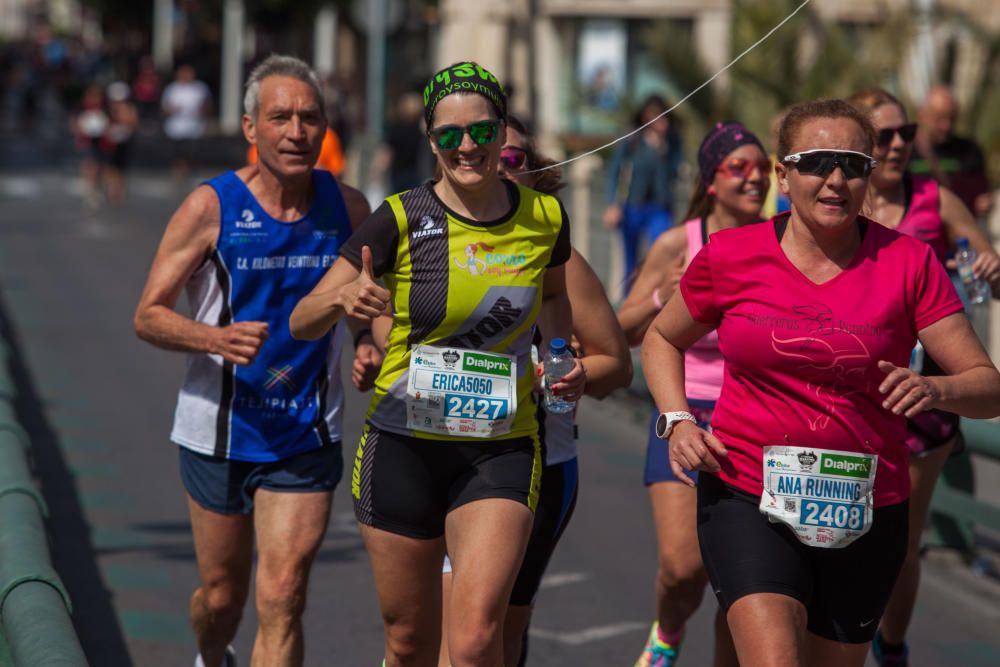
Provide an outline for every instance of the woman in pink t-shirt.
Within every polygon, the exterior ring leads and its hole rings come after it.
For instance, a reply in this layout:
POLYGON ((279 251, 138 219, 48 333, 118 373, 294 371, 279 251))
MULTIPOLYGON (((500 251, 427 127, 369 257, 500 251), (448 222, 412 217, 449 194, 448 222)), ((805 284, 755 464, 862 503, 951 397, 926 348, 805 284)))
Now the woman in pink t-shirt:
POLYGON ((698 485, 698 534, 704 563, 727 618, 742 666, 862 665, 906 551, 909 484, 904 418, 935 407, 974 417, 993 417, 1000 405, 1000 375, 977 339, 946 273, 928 245, 860 217, 871 169, 874 132, 868 118, 843 100, 821 100, 792 107, 782 125, 779 141, 778 185, 791 201, 791 211, 764 224, 719 231, 688 267, 674 296, 650 326, 642 346, 650 389, 662 413, 657 434, 670 440, 670 463, 682 482, 688 470, 701 470, 698 485), (683 351, 714 329, 725 361, 723 387, 712 421, 713 433, 698 427, 688 412, 683 379, 683 351), (923 377, 906 367, 917 339, 948 374, 923 377))
MULTIPOLYGON (((885 90, 871 87, 856 93, 847 100, 871 118, 877 137, 873 155, 880 165, 870 179, 863 213, 876 222, 929 243, 940 261, 945 263, 954 252, 958 238, 967 238, 978 255, 974 268, 974 274, 990 283, 996 295, 1000 289, 1000 258, 962 201, 950 190, 925 177, 910 174, 907 170, 917 126, 910 122, 900 101, 885 90)), ((931 409, 907 421, 906 443, 910 451, 909 468, 912 483, 909 510, 909 538, 907 555, 873 644, 873 652, 878 663, 884 667, 904 667, 907 663, 906 633, 915 603, 920 579, 920 544, 935 484, 950 453, 959 453, 964 448, 959 429, 959 416, 954 413, 931 409)), ((926 375, 942 374, 936 362, 925 355, 916 354, 911 367, 926 375)))
MULTIPOLYGON (((769 185, 770 162, 758 138, 739 122, 717 123, 703 139, 698 152, 699 177, 683 224, 661 235, 652 246, 617 316, 631 344, 638 345, 655 316, 675 291, 683 270, 716 231, 758 222, 769 185)), ((677 658, 685 624, 700 605, 708 579, 699 553, 695 518, 696 492, 675 477, 670 467, 666 443, 656 437, 651 424, 644 476, 652 505, 659 553, 656 583, 657 617, 636 667, 668 667, 677 658)), ((723 383, 723 360, 714 331, 689 348, 685 356, 685 389, 691 411, 706 429, 723 383)), ((736 665, 736 658, 722 612, 718 613, 716 623, 715 666, 736 665)))

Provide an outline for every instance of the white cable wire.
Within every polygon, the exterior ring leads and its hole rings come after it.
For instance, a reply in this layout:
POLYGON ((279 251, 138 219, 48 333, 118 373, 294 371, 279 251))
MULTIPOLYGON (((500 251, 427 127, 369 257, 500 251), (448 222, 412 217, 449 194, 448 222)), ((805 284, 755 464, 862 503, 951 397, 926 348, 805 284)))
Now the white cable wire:
POLYGON ((601 151, 629 138, 670 113, 729 69, 750 52, 765 41, 798 13, 802 9, 812 1, 804 0, 800 5, 756 42, 746 49, 735 58, 707 80, 686 95, 671 107, 646 123, 630 132, 603 145, 555 164, 534 170, 521 172, 523 174, 530 174, 560 167, 593 154, 601 151))

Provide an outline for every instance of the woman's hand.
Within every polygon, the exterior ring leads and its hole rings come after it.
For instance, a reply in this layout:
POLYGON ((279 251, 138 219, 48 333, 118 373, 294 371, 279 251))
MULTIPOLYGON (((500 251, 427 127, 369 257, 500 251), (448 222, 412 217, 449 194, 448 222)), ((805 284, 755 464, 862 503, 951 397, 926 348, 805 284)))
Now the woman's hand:
POLYGON ((371 249, 367 246, 362 247, 362 270, 356 279, 341 288, 340 299, 345 313, 349 316, 361 319, 372 320, 384 312, 392 298, 390 292, 376 282, 373 273, 371 249))
POLYGON ((1000 284, 1000 256, 994 253, 980 253, 977 257, 973 265, 973 272, 976 277, 985 281, 995 290, 1000 284))
POLYGON ((586 379, 586 369, 580 359, 574 359, 574 368, 560 379, 558 382, 550 386, 550 388, 554 395, 566 401, 575 402, 580 400, 584 394, 586 379))
POLYGON ((884 360, 878 362, 878 368, 887 375, 879 387, 879 393, 887 395, 881 406, 895 414, 901 414, 908 418, 912 418, 918 414, 933 407, 936 401, 940 398, 939 393, 931 379, 921 375, 908 368, 902 368, 884 360))
POLYGON ((715 436, 688 420, 675 423, 670 435, 668 447, 668 455, 672 471, 678 479, 694 489, 696 483, 684 472, 698 470, 717 472, 721 468, 715 456, 727 457, 728 453, 725 447, 715 436))

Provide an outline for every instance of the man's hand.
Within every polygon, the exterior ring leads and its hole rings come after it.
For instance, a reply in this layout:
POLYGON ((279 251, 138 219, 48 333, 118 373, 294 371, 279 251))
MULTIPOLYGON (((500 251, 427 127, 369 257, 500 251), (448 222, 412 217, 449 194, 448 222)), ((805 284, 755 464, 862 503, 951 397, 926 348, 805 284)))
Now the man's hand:
POLYGON ((247 366, 252 364, 262 345, 268 338, 268 323, 258 321, 241 321, 222 327, 214 328, 214 333, 209 352, 220 355, 227 361, 238 365, 247 366))
POLYGON ((383 356, 374 343, 370 333, 360 340, 355 349, 355 356, 352 366, 351 376, 352 382, 358 391, 365 392, 373 388, 375 380, 380 372, 383 356))
POLYGON ((368 245, 362 247, 362 270, 357 278, 342 288, 340 299, 345 312, 349 316, 365 320, 371 320, 381 314, 387 307, 391 298, 390 292, 375 281, 372 264, 372 255, 368 245))

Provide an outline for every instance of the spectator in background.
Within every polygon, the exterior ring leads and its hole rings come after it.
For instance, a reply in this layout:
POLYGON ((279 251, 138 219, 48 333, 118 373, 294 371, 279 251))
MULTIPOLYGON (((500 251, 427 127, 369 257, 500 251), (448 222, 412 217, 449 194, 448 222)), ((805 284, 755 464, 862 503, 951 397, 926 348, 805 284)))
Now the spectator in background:
POLYGON ((174 81, 164 89, 161 103, 161 107, 166 117, 164 128, 166 134, 173 144, 174 152, 173 156, 175 173, 185 174, 189 170, 196 156, 196 142, 204 135, 206 127, 206 119, 211 107, 211 94, 207 85, 196 78, 196 71, 191 65, 182 65, 176 69, 174 81))
POLYGON ((418 93, 408 93, 399 97, 394 120, 388 129, 386 143, 381 146, 373 161, 371 180, 375 182, 387 182, 389 192, 400 192, 413 188, 431 176, 429 160, 425 149, 426 137, 422 118, 423 114, 423 101, 418 93))
POLYGON ((139 113, 131 100, 129 85, 122 81, 116 81, 109 85, 106 92, 107 102, 108 126, 103 138, 102 147, 106 157, 104 173, 104 184, 109 201, 113 204, 120 204, 125 199, 125 171, 130 161, 134 136, 139 124, 139 113))
POLYGON ((976 217, 986 217, 992 208, 992 198, 983 153, 974 140, 954 135, 954 128, 958 112, 956 100, 949 88, 943 85, 935 85, 929 92, 923 106, 918 113, 919 126, 910 167, 910 173, 929 176, 954 192, 976 217))
POLYGON ((611 159, 608 170, 607 191, 608 204, 603 217, 604 223, 608 228, 621 230, 625 258, 624 277, 632 276, 638 262, 640 241, 644 241, 650 247, 657 237, 671 227, 673 220, 673 189, 682 156, 680 136, 667 117, 656 118, 668 108, 666 101, 658 95, 651 95, 643 102, 634 120, 634 127, 640 127, 658 118, 642 131, 620 144, 611 159))
POLYGON ((83 186, 83 195, 87 207, 92 210, 98 208, 101 202, 100 182, 102 164, 105 158, 101 143, 109 124, 109 119, 104 98, 104 92, 100 84, 91 84, 84 90, 77 110, 71 120, 71 128, 77 148, 84 152, 80 167, 83 186))
POLYGON ((132 93, 140 115, 143 120, 154 118, 158 115, 160 104, 160 98, 163 86, 161 78, 155 67, 153 59, 149 55, 141 57, 138 67, 138 71, 132 85, 132 93))

